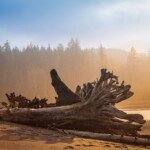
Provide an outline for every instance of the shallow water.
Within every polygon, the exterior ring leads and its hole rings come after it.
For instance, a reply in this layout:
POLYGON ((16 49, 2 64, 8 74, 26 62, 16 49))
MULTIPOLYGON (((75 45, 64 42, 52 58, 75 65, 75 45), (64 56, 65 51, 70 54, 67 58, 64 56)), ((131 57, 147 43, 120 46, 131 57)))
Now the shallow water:
POLYGON ((135 111, 131 110, 127 110, 124 112, 126 112, 130 114, 138 114, 136 113, 143 115, 143 116, 145 120, 150 120, 150 110, 133 110, 135 111))

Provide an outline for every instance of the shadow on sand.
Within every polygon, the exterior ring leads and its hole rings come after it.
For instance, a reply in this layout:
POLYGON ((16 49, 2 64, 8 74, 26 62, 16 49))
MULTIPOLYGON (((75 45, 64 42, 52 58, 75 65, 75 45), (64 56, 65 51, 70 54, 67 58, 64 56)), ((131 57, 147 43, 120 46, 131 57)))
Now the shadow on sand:
POLYGON ((32 127, 24 125, 14 124, 15 123, 0 122, 0 141, 6 141, 4 140, 11 141, 20 141, 24 140, 35 141, 43 141, 47 143, 48 144, 52 144, 60 142, 63 143, 72 143, 73 141, 74 136, 63 134, 63 132, 58 132, 53 130, 49 130, 41 128, 36 127, 32 127))

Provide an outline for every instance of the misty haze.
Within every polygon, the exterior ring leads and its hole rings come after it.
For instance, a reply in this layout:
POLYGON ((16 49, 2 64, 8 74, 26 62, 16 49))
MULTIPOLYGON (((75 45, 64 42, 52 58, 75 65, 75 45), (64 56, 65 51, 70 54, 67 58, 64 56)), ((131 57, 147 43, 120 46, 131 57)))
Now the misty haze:
POLYGON ((146 150, 150 149, 150 0, 38 0, 0 0, 0 150, 87 150, 146 150))
POLYGON ((130 99, 120 105, 124 108, 146 108, 150 107, 149 98, 150 100, 150 91, 149 93, 150 85, 147 83, 150 83, 150 71, 149 67, 150 63, 150 53, 140 53, 133 47, 128 51, 117 49, 106 48, 101 45, 96 48, 88 48, 84 49, 80 48, 79 41, 75 39, 71 39, 66 48, 60 43, 56 48, 51 48, 50 45, 46 47, 30 44, 25 48, 19 50, 17 47, 11 48, 8 42, 4 43, 0 48, 0 71, 1 69, 0 78, 0 99, 2 100, 6 99, 5 93, 9 93, 14 92, 19 95, 19 93, 29 98, 34 98, 35 96, 41 98, 47 97, 51 102, 55 102, 55 98, 56 94, 52 88, 49 73, 50 69, 56 68, 64 81, 66 81, 66 83, 74 92, 77 85, 82 85, 82 84, 90 81, 91 82, 97 79, 100 73, 100 69, 106 68, 118 75, 120 81, 124 80, 126 84, 132 84, 132 91, 136 94, 130 99))

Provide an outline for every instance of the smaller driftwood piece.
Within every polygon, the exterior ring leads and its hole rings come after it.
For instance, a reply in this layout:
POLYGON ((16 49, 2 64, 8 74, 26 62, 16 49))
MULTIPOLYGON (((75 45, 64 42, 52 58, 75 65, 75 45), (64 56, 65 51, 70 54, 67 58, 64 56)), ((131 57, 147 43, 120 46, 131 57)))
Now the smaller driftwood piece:
MULTIPOLYGON (((117 76, 110 72, 105 69, 101 69, 101 74, 100 78, 93 82, 89 82, 80 86, 78 85, 75 92, 68 88, 58 75, 54 68, 50 73, 52 84, 57 94, 56 100, 56 104, 47 104, 47 99, 40 99, 42 100, 36 98, 30 101, 28 101, 25 97, 17 96, 13 93, 9 95, 7 95, 9 103, 1 103, 8 109, 0 109, 0 119, 6 121, 30 125, 43 127, 52 129, 56 128, 63 129, 68 129, 69 132, 76 133, 81 135, 81 137, 86 134, 86 137, 90 137, 95 136, 99 139, 103 139, 102 133, 107 134, 108 139, 113 139, 113 137, 110 138, 108 135, 115 135, 114 138, 121 138, 123 135, 125 140, 126 138, 133 144, 132 139, 134 139, 134 143, 144 145, 150 145, 150 141, 146 139, 145 142, 136 142, 134 137, 140 137, 139 131, 145 122, 142 115, 138 114, 128 114, 125 112, 116 108, 115 104, 119 103, 133 96, 133 92, 130 91, 131 87, 130 85, 125 85, 123 81, 120 85, 117 76), (88 134, 88 132, 92 132, 94 134, 88 134), (84 135, 82 132, 86 131, 84 135)), ((115 141, 121 142, 121 140, 117 140, 115 141)))
POLYGON ((130 136, 116 135, 114 134, 96 133, 84 131, 85 132, 81 131, 67 130, 63 130, 63 133, 68 134, 74 135, 80 137, 84 138, 88 138, 100 140, 109 141, 121 143, 136 145, 150 146, 150 139, 148 138, 136 137, 130 136))

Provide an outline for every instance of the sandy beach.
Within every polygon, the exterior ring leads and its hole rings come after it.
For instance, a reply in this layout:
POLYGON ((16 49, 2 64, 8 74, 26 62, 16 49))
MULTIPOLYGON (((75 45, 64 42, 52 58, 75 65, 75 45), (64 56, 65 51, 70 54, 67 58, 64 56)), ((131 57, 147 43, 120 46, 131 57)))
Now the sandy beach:
MULTIPOLYGON (((150 149, 150 147, 146 147, 129 145, 104 141, 90 139, 86 139, 64 134, 58 131, 42 129, 43 128, 37 128, 28 126, 5 122, 0 122, 0 150, 69 150, 73 149, 78 150, 116 150, 121 150, 119 149, 126 150, 143 150, 150 149)), ((143 133, 145 134, 149 134, 150 132, 150 122, 148 121, 143 128, 143 133)))

